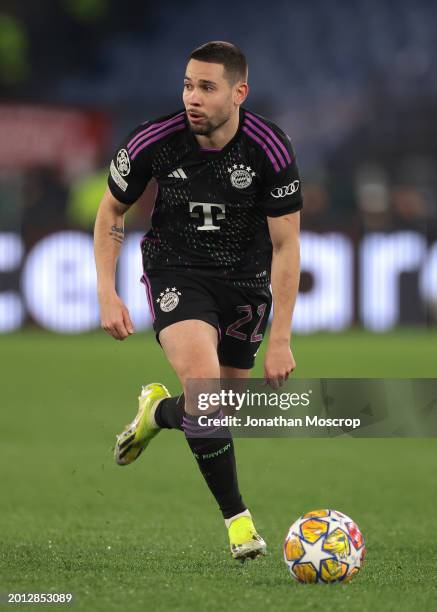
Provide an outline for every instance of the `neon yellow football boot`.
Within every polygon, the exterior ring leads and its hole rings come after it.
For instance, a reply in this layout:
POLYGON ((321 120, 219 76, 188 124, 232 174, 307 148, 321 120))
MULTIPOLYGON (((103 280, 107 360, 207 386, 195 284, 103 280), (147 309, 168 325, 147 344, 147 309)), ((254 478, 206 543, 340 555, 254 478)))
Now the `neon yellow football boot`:
POLYGON ((230 524, 226 521, 230 543, 231 553, 234 559, 244 562, 248 558, 254 558, 260 555, 266 555, 266 544, 262 537, 257 533, 250 512, 246 511, 234 519, 230 519, 230 524))
POLYGON ((170 394, 164 385, 157 383, 151 383, 142 388, 139 398, 139 407, 138 412, 135 418, 130 424, 126 426, 122 433, 116 436, 116 442, 114 452, 114 456, 117 464, 122 466, 127 465, 135 461, 148 445, 153 438, 159 433, 160 429, 156 424, 154 420, 154 415, 158 402, 165 398, 169 398, 170 394))

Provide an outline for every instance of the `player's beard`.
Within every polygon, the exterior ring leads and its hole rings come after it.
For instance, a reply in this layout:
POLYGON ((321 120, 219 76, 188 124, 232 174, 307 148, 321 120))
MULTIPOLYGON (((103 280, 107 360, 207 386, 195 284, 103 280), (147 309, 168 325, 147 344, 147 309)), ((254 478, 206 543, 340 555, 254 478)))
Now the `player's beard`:
POLYGON ((229 120, 229 116, 220 119, 215 122, 210 121, 212 120, 207 120, 201 125, 194 125, 189 121, 191 131, 197 135, 207 136, 211 136, 213 133, 215 131, 225 124, 229 120))

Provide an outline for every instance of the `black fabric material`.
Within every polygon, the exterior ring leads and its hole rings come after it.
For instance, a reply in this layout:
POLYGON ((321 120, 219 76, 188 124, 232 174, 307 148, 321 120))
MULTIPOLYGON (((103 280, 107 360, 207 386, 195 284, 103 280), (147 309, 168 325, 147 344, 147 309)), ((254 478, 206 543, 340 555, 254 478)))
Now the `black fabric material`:
MULTIPOLYGON (((188 273, 201 269, 211 276, 229 279, 247 279, 259 286, 269 286, 268 274, 271 268, 272 248, 266 216, 277 216, 300 210, 303 206, 300 176, 293 147, 287 135, 272 122, 244 108, 240 108, 238 130, 232 139, 219 151, 204 150, 197 141, 184 109, 140 124, 123 139, 111 162, 108 183, 111 192, 118 201, 131 205, 142 195, 151 177, 155 178, 158 188, 150 228, 142 245, 144 269, 146 273, 166 270, 170 274, 182 268, 188 273)), ((165 305, 169 304, 167 297, 163 296, 165 305)))
POLYGON ((272 301, 272 297, 269 287, 238 287, 227 281, 192 272, 188 273, 180 270, 170 272, 149 273, 143 280, 148 290, 147 295, 154 320, 153 325, 158 343, 160 332, 169 325, 186 320, 203 320, 218 330, 218 354, 220 364, 243 369, 250 369, 254 366, 255 355, 260 346, 267 327, 272 301), (161 304, 162 299, 168 300, 162 309, 161 304))
POLYGON ((155 422, 160 428, 175 429, 182 430, 182 422, 184 414, 184 394, 164 399, 160 402, 155 412, 155 422))
MULTIPOLYGON (((234 446, 230 431, 226 428, 221 427, 219 433, 216 429, 210 436, 200 437, 191 435, 185 429, 185 436, 202 474, 211 492, 214 496, 225 520, 246 510, 239 489, 238 484, 234 446), (212 437, 218 435, 227 437, 212 437)), ((191 422, 192 424, 197 423, 197 417, 184 414, 184 423, 191 422)))

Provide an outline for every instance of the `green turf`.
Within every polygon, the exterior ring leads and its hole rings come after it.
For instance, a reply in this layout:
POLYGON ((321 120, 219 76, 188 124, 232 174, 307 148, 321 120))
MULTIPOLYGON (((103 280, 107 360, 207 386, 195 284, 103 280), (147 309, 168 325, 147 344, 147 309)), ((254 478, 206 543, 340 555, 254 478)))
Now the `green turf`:
MULTIPOLYGON (((244 496, 255 516, 257 527, 269 543, 269 557, 239 566, 228 556, 226 534, 214 503, 207 492, 181 433, 164 431, 136 464, 122 469, 114 465, 111 452, 114 434, 134 415, 139 384, 162 379, 175 393, 179 387, 152 336, 139 335, 119 344, 101 334, 77 337, 61 337, 33 331, 0 338, 2 373, 2 408, 0 412, 1 466, 0 591, 75 592, 77 610, 94 611, 217 610, 430 610, 435 608, 437 551, 433 517, 437 501, 435 482, 437 459, 435 440, 301 439, 236 440, 240 479, 244 496), (306 510, 325 506, 337 508, 353 516, 366 536, 368 552, 365 570, 349 585, 309 586, 297 585, 288 578, 281 556, 281 543, 290 523, 306 510)), ((296 337, 295 348, 299 377, 331 376, 436 376, 437 333, 408 331, 374 337, 359 331, 338 336, 326 335, 296 337)), ((262 372, 262 353, 256 371, 262 372)))

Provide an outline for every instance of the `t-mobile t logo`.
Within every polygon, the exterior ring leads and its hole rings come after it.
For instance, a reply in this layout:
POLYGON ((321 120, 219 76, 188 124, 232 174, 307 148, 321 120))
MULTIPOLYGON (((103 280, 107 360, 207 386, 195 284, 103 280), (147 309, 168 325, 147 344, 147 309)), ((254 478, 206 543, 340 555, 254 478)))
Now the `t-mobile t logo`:
POLYGON ((203 225, 197 227, 198 230, 219 230, 220 226, 213 224, 218 221, 225 218, 225 204, 209 203, 189 202, 189 208, 191 216, 203 220, 203 225))

